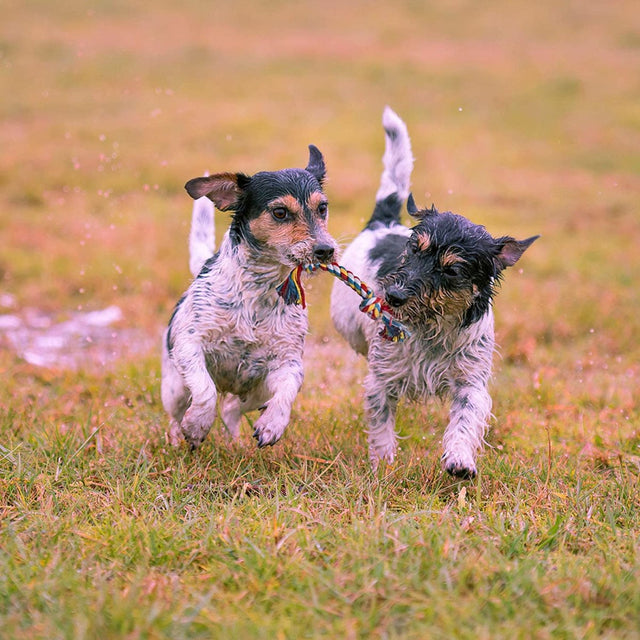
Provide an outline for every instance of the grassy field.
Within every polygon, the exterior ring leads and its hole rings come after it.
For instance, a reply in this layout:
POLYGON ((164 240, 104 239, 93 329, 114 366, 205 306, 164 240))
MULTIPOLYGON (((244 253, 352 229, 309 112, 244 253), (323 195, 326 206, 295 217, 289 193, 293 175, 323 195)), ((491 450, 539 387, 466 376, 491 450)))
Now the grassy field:
MULTIPOLYGON (((107 355, 98 344, 69 350, 77 368, 34 366, 0 329, 0 638, 145 638, 640 638, 640 79, 640 16, 636 2, 470 2, 218 2, 4 0, 0 27, 0 317, 56 323, 116 304, 123 312, 107 355), (506 277, 495 306, 499 344, 492 387, 495 418, 475 482, 455 482, 439 470, 440 440, 448 409, 440 404, 401 407, 398 426, 403 438, 397 463, 374 475, 368 467, 360 389, 365 364, 349 352, 328 320, 329 276, 318 276, 308 289, 311 319, 305 384, 286 435, 276 447, 257 451, 247 423, 239 444, 228 446, 218 424, 197 454, 168 447, 159 390, 159 336, 175 302, 188 283, 187 239, 191 205, 182 184, 202 172, 305 166, 309 142, 323 150, 329 170, 330 229, 345 245, 367 219, 379 178, 383 145, 380 116, 389 103, 408 123, 416 159, 413 188, 418 203, 463 213, 495 234, 543 235, 506 277)), ((219 215, 218 238, 229 221, 219 215)))

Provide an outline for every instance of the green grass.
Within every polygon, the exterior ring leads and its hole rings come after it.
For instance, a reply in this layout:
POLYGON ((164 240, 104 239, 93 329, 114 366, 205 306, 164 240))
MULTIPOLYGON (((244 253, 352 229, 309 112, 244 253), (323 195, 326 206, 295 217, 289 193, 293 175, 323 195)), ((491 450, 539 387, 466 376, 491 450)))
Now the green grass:
MULTIPOLYGON (((217 423, 202 448, 194 454, 167 446, 159 389, 159 352, 125 358, 103 369, 88 361, 76 372, 33 368, 0 341, 0 638, 43 638, 639 638, 640 598, 640 313, 637 203, 640 196, 640 138, 638 64, 640 37, 636 3, 467 2, 317 3, 93 2, 9 1, 0 24, 0 294, 11 294, 17 306, 0 311, 21 314, 35 308, 62 320, 74 311, 120 306, 126 318, 120 329, 134 328, 158 344, 163 324, 188 281, 187 244, 190 204, 181 185, 206 169, 247 171, 303 165, 309 142, 318 145, 327 160, 332 233, 346 244, 368 216, 379 177, 383 144, 380 115, 388 103, 408 122, 416 161, 413 188, 417 202, 463 213, 496 234, 543 235, 506 278, 495 304, 499 345, 492 388, 495 419, 475 482, 457 483, 439 470, 440 440, 448 409, 439 403, 401 406, 398 427, 403 439, 396 464, 373 474, 368 466, 360 390, 365 364, 349 353, 328 320, 329 277, 318 276, 308 287, 311 320, 305 385, 284 440, 268 450, 256 450, 248 423, 238 444, 229 445, 217 423)), ((219 215, 218 238, 229 221, 219 215)))

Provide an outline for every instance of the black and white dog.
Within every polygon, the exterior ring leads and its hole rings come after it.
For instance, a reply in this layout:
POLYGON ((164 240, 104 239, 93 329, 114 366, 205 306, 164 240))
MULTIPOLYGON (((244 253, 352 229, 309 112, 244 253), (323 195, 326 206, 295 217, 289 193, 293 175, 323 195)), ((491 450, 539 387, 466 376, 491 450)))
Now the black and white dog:
POLYGON ((331 300, 331 313, 336 328, 357 352, 367 357, 369 370, 364 384, 370 458, 375 468, 380 460, 392 462, 396 451, 395 416, 400 398, 418 399, 429 396, 446 396, 451 400, 450 419, 443 438, 443 464, 448 473, 468 479, 476 475, 476 455, 483 442, 491 412, 492 401, 487 388, 491 372, 494 343, 494 323, 492 299, 502 271, 515 263, 538 236, 521 241, 508 237, 493 238, 484 228, 456 214, 439 212, 434 208, 418 210, 408 190, 413 163, 410 141, 405 124, 388 106, 383 115, 386 143, 384 168, 373 214, 366 226, 343 254, 342 264, 368 282, 393 310, 394 316, 407 325, 412 335, 403 343, 391 343, 379 337, 377 325, 358 310, 358 296, 338 282, 334 285, 331 300), (408 195, 407 209, 418 222, 411 230, 400 223, 401 206, 408 195))
POLYGON ((170 417, 169 439, 176 445, 184 438, 194 448, 206 438, 215 418, 217 401, 224 424, 232 437, 238 437, 241 415, 255 409, 263 411, 253 426, 259 446, 272 445, 280 439, 289 421, 292 405, 303 381, 303 350, 308 324, 306 311, 298 306, 285 304, 275 290, 293 268, 301 264, 331 261, 338 246, 327 230, 328 202, 322 188, 326 165, 319 150, 311 144, 308 166, 304 169, 288 169, 249 176, 241 173, 221 173, 191 180, 184 186, 195 202, 190 241, 190 267, 195 279, 176 306, 163 339, 162 378, 162 402, 170 417), (232 222, 218 250, 214 254, 213 225, 213 202, 222 211, 233 210, 232 222))

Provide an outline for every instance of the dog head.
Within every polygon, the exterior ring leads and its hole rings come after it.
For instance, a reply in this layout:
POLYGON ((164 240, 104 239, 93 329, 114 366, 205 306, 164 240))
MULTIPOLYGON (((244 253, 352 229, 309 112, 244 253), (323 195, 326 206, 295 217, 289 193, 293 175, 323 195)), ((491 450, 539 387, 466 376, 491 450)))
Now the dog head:
POLYGON ((505 268, 514 265, 524 252, 539 236, 520 241, 508 236, 493 238, 483 226, 474 224, 463 217, 449 212, 441 213, 434 208, 418 210, 411 195, 407 205, 409 213, 419 221, 394 268, 387 267, 381 275, 385 299, 400 320, 417 323, 444 318, 458 319, 462 326, 468 326, 482 317, 490 306, 496 284, 505 268))
POLYGON ((235 245, 244 242, 263 259, 275 261, 290 267, 308 263, 330 262, 337 250, 337 243, 327 231, 328 201, 322 189, 326 171, 323 156, 315 146, 309 145, 309 161, 306 169, 287 169, 269 172, 260 172, 250 176, 240 173, 222 173, 193 179, 186 183, 185 188, 194 199, 207 195, 221 211, 234 211, 229 233, 231 240, 235 245))

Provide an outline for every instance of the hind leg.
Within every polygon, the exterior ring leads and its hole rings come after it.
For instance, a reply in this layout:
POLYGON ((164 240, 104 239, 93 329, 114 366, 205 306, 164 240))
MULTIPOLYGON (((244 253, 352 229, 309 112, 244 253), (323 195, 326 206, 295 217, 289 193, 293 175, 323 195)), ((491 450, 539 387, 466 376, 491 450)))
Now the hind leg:
POLYGON ((370 370, 364 381, 365 393, 365 412, 367 417, 368 429, 369 456, 373 469, 377 469, 378 465, 381 460, 387 463, 393 463, 397 447, 397 436, 395 428, 398 399, 398 395, 393 388, 388 387, 383 379, 370 370))
POLYGON ((232 394, 225 394, 220 401, 220 415, 231 438, 235 440, 239 437, 240 429, 240 423, 243 415, 257 409, 266 410, 267 403, 271 395, 269 391, 264 384, 261 384, 243 398, 232 394))
POLYGON ((219 409, 221 418, 231 439, 237 440, 240 433, 240 422, 244 412, 242 408, 242 401, 238 396, 228 393, 220 397, 219 404, 219 409))

